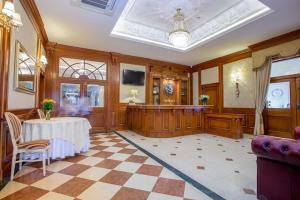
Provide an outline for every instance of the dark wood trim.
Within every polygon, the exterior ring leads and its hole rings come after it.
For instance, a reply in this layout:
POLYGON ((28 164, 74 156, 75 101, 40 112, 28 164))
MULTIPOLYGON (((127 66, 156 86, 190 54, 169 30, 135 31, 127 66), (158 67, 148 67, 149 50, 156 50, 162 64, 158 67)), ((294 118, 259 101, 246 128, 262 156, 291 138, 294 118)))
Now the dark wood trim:
POLYGON ((7 109, 7 104, 8 86, 9 80, 8 82, 9 76, 9 71, 10 51, 10 47, 11 35, 9 31, 5 29, 1 29, 1 44, 2 42, 1 49, 1 55, 0 60, 1 64, 0 71, 0 118, 3 119, 4 117, 4 113, 7 109))
POLYGON ((192 71, 197 71, 213 67, 219 66, 220 64, 224 64, 229 63, 243 59, 248 58, 252 56, 252 53, 250 49, 244 49, 246 50, 239 51, 228 55, 211 60, 195 65, 192 67, 192 71))
POLYGON ((45 47, 49 40, 45 30, 44 24, 38 9, 36 5, 34 0, 20 0, 20 2, 25 10, 25 11, 35 28, 39 34, 42 41, 44 47, 45 47))
POLYGON ((249 47, 251 50, 253 52, 268 48, 274 46, 278 45, 295 40, 300 39, 300 29, 297 29, 297 30, 275 37, 269 39, 255 44, 249 46, 249 47))

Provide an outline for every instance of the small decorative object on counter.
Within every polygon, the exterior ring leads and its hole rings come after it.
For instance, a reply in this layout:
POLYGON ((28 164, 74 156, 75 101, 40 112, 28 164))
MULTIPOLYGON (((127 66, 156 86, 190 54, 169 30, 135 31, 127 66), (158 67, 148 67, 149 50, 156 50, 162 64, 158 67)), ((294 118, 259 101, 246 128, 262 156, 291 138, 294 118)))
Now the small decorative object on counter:
POLYGON ((200 98, 199 98, 202 103, 202 105, 206 105, 209 99, 209 96, 207 95, 200 95, 200 98))
POLYGON ((50 120, 51 116, 51 112, 54 108, 54 104, 56 104, 56 101, 52 99, 44 99, 42 102, 42 108, 43 110, 46 114, 46 118, 44 119, 49 120, 50 120))
POLYGON ((136 97, 138 94, 138 90, 136 89, 132 89, 130 90, 129 105, 135 105, 136 101, 136 97))

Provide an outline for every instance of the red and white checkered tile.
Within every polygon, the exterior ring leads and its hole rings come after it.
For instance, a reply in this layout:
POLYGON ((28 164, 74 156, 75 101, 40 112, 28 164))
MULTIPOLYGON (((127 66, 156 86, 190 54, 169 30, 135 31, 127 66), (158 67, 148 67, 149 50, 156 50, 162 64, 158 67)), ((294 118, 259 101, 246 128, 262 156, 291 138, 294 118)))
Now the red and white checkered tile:
POLYGON ((103 134, 96 134, 91 136, 91 142, 92 146, 89 152, 62 160, 52 161, 51 165, 47 167, 47 176, 43 177, 40 163, 28 164, 20 171, 17 174, 14 181, 10 182, 0 192, 0 199, 10 200, 70 200, 74 199, 91 200, 105 200, 109 199, 120 200, 141 200, 145 199, 154 200, 168 200, 199 199, 204 200, 210 198, 143 153, 125 141, 117 135, 112 133, 107 133, 103 134))

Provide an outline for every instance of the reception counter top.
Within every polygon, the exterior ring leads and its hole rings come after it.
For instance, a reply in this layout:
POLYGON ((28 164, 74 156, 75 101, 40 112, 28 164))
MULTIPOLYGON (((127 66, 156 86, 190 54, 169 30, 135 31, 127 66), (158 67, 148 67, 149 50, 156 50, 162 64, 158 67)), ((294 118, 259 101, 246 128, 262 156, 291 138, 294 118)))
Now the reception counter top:
POLYGON ((129 105, 127 108, 127 126, 129 130, 132 130, 142 135, 149 137, 172 137, 191 134, 198 133, 205 128, 204 123, 204 113, 208 113, 212 110, 212 106, 208 105, 204 106, 184 105, 129 105))

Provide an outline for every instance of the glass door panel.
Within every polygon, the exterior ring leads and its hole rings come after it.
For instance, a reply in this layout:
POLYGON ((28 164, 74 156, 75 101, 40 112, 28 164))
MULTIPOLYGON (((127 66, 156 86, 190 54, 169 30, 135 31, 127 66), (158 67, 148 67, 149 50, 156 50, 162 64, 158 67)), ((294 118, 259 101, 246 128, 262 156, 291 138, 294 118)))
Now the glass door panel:
POLYGON ((286 82, 282 82, 270 83, 267 95, 267 102, 266 107, 269 108, 290 109, 291 103, 290 105, 291 100, 290 93, 290 82, 288 81, 286 82))
POLYGON ((60 96, 60 106, 63 107, 74 107, 79 106, 80 102, 80 92, 81 94, 80 84, 79 84, 61 83, 60 96))
POLYGON ((87 98, 89 107, 104 107, 104 86, 100 85, 92 84, 88 84, 87 87, 87 98))

